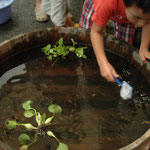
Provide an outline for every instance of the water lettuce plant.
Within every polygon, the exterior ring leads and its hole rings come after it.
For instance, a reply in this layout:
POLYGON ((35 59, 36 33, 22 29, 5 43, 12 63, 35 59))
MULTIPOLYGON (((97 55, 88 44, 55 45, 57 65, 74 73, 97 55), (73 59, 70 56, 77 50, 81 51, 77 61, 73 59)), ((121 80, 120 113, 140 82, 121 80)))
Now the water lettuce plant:
POLYGON ((74 54, 79 58, 87 58, 85 54, 84 55, 84 50, 88 47, 75 47, 79 44, 78 43, 74 41, 75 40, 71 38, 72 45, 65 45, 63 42, 63 38, 60 38, 59 41, 57 41, 55 45, 51 46, 53 45, 49 44, 46 46, 42 48, 42 50, 45 54, 49 60, 55 60, 53 64, 51 65, 53 66, 59 58, 63 58, 62 59, 66 58, 66 56, 70 54, 74 54))
MULTIPOLYGON (((20 144, 22 145, 19 150, 28 150, 29 146, 30 146, 37 141, 38 137, 38 135, 41 131, 41 129, 45 126, 49 126, 53 123, 51 123, 55 116, 55 114, 61 113, 62 112, 62 108, 58 105, 56 104, 52 104, 48 106, 48 111, 52 113, 52 116, 47 118, 46 119, 46 114, 44 113, 41 115, 37 110, 30 106, 33 102, 32 100, 28 100, 22 104, 23 109, 25 110, 24 112, 24 116, 27 118, 35 117, 35 118, 37 125, 36 127, 34 126, 30 123, 20 123, 15 120, 7 120, 6 123, 6 127, 10 130, 14 129, 18 126, 24 126, 26 130, 31 131, 35 130, 34 139, 31 139, 29 135, 25 134, 21 134, 18 139, 20 144)), ((65 144, 59 141, 59 140, 54 134, 52 131, 49 130, 45 132, 47 135, 56 139, 59 145, 58 144, 57 150, 68 150, 68 146, 65 144)))

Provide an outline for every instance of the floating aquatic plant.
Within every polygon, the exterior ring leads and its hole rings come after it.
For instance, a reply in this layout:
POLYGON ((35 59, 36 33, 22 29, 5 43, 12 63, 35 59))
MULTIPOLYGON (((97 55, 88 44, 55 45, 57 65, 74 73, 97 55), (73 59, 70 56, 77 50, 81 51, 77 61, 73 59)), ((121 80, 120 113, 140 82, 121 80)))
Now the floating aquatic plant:
POLYGON ((49 60, 55 60, 53 64, 52 65, 52 66, 57 62, 59 58, 67 58, 65 57, 69 54, 74 54, 79 58, 87 58, 85 54, 84 55, 84 50, 88 47, 75 47, 79 44, 78 43, 74 41, 75 40, 71 38, 72 46, 68 45, 65 45, 63 42, 63 38, 60 38, 59 41, 58 40, 54 46, 53 46, 50 44, 49 44, 46 46, 42 48, 42 50, 45 54, 49 60))
MULTIPOLYGON (((56 114, 60 113, 62 112, 62 108, 58 105, 56 104, 52 104, 48 106, 48 111, 52 113, 52 116, 47 118, 46 119, 46 114, 44 113, 41 115, 37 110, 30 106, 33 102, 32 100, 28 100, 22 104, 22 106, 25 111, 24 110, 24 115, 26 118, 30 118, 34 116, 37 124, 36 128, 35 126, 34 126, 30 123, 19 123, 15 120, 8 120, 6 121, 6 125, 9 130, 15 129, 18 126, 24 126, 26 130, 30 131, 33 130, 35 131, 34 139, 31 139, 29 135, 25 134, 21 134, 18 139, 20 144, 22 145, 19 150, 28 150, 29 146, 30 146, 37 141, 38 137, 38 133, 40 133, 40 131, 44 126, 48 126, 52 124, 51 123, 56 114)), ((65 144, 60 142, 58 138, 56 137, 52 131, 48 130, 47 132, 46 130, 46 134, 51 137, 55 138, 59 144, 57 148, 57 150, 68 150, 68 146, 65 144)))

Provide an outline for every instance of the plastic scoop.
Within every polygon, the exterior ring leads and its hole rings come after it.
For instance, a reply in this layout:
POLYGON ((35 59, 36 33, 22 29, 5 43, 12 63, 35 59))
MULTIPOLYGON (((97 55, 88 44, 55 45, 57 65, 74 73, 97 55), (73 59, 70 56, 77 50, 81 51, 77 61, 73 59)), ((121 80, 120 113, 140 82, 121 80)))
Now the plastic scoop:
POLYGON ((119 84, 121 86, 120 95, 124 100, 132 99, 133 91, 133 87, 126 82, 127 81, 120 82, 118 78, 116 77, 114 77, 115 80, 117 84, 119 84))

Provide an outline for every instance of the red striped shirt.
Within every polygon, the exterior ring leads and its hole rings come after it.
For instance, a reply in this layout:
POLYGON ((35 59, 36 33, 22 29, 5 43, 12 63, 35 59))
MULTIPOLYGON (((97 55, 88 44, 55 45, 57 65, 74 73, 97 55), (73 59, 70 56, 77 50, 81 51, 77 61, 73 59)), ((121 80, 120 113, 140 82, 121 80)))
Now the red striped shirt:
POLYGON ((104 27, 107 23, 109 19, 111 19, 119 23, 130 23, 126 16, 125 10, 125 6, 123 2, 123 0, 93 0, 94 4, 94 13, 92 17, 92 21, 99 25, 100 26, 104 27))

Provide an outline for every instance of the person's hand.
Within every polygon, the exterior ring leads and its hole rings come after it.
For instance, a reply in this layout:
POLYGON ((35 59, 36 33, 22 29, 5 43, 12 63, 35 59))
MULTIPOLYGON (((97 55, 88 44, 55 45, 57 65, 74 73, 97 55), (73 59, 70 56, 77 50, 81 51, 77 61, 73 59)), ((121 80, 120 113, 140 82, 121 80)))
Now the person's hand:
POLYGON ((111 82, 115 82, 114 77, 119 77, 119 76, 114 68, 109 62, 106 62, 100 65, 100 70, 102 77, 104 77, 107 81, 111 82))
POLYGON ((148 49, 144 49, 143 47, 143 49, 141 48, 139 52, 139 54, 143 62, 146 63, 146 59, 149 59, 150 61, 150 51, 149 53, 148 49))

